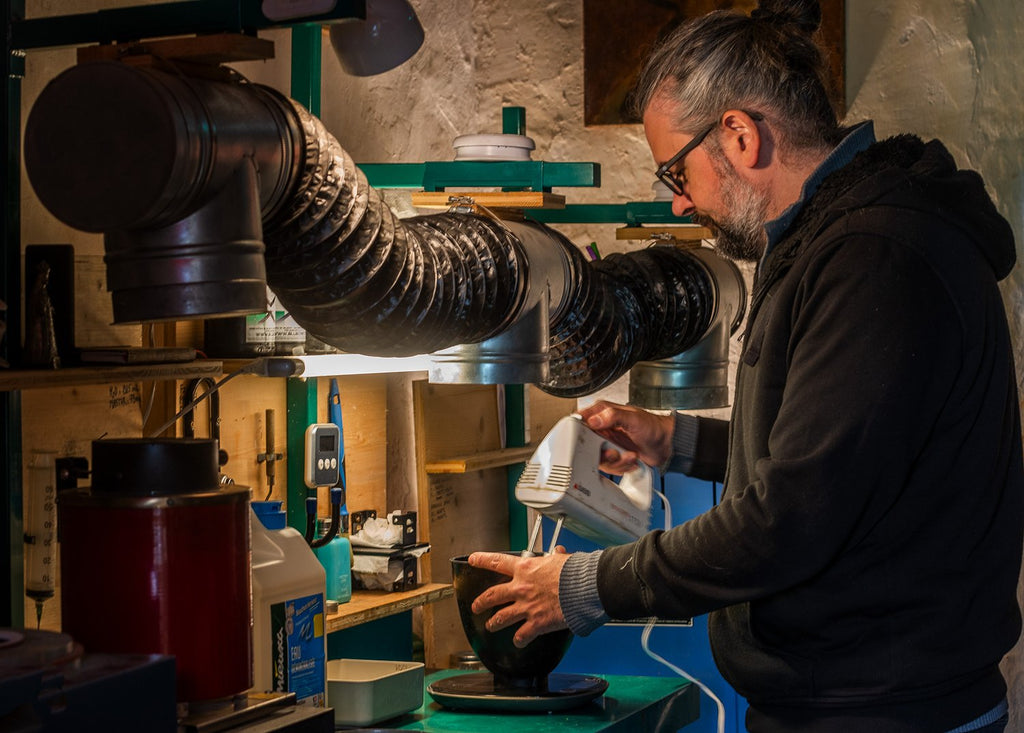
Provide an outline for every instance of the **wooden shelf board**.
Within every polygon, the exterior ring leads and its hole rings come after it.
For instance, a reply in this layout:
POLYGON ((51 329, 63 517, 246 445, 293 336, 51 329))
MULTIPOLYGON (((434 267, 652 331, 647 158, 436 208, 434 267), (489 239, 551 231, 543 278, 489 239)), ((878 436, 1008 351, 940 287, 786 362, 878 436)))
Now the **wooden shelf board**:
POLYGON ((363 623, 410 610, 416 607, 448 598, 454 596, 454 587, 449 584, 427 583, 408 591, 397 592, 375 591, 354 591, 350 602, 340 605, 338 614, 326 616, 327 633, 329 633, 356 626, 363 623))
POLYGON ((420 192, 411 193, 411 201, 414 206, 422 208, 437 208, 446 209, 452 206, 452 199, 467 198, 480 205, 490 207, 518 209, 527 208, 543 208, 564 209, 566 200, 563 195, 546 192, 525 191, 515 192, 446 191, 438 192, 420 192))
POLYGON ((426 462, 426 473, 431 474, 461 474, 473 471, 510 465, 526 461, 531 457, 536 449, 533 445, 524 447, 503 449, 470 455, 426 462))
POLYGON ((167 364, 147 364, 143 365, 71 367, 58 369, 0 370, 0 391, 4 391, 105 384, 113 382, 174 380, 182 380, 200 377, 217 377, 223 375, 223 365, 221 361, 199 360, 194 362, 167 364))
POLYGON ((112 61, 125 60, 135 63, 151 64, 157 59, 185 60, 198 63, 213 64, 255 60, 265 60, 274 58, 274 43, 270 40, 234 33, 218 33, 203 35, 85 46, 77 50, 78 63, 102 60, 112 61))

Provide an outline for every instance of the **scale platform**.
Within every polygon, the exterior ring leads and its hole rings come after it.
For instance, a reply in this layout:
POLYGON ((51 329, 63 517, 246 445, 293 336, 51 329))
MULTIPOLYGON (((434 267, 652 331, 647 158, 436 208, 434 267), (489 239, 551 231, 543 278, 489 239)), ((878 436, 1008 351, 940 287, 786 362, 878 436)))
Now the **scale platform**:
POLYGON ((539 730, 572 731, 576 733, 627 733, 632 730, 648 733, 674 733, 699 718, 700 697, 698 688, 682 678, 615 675, 564 675, 575 678, 598 679, 608 684, 604 692, 591 700, 564 710, 528 710, 511 714, 505 710, 471 709, 457 709, 444 706, 433 699, 428 691, 438 683, 455 676, 474 677, 480 675, 478 671, 456 670, 442 670, 428 674, 424 681, 424 704, 419 708, 399 718, 380 722, 381 730, 396 731, 429 731, 436 733, 474 732, 533 733, 539 730))

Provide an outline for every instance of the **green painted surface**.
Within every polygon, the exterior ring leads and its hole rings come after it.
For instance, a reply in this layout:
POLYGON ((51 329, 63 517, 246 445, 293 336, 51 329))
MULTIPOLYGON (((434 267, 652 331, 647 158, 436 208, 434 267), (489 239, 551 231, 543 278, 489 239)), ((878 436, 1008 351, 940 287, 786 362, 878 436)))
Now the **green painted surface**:
MULTIPOLYGON (((520 462, 507 467, 507 482, 509 517, 509 550, 520 551, 525 549, 529 535, 527 508, 515 498, 515 487, 526 463, 520 462)), ((510 448, 526 446, 526 427, 525 423, 526 409, 525 401, 526 397, 524 386, 520 384, 505 385, 506 446, 510 448)))
MULTIPOLYGON (((463 711, 447 709, 434 702, 428 693, 424 691, 424 705, 409 714, 377 725, 407 731, 430 731, 434 733, 489 733, 500 730, 505 733, 548 731, 573 731, 578 733, 662 733, 678 730, 699 718, 699 691, 695 686, 678 677, 652 677, 609 675, 595 675, 608 681, 609 687, 603 696, 572 710, 530 713, 495 711, 463 711)), ((459 670, 443 670, 426 675, 425 690, 431 682, 456 674, 475 674, 459 670)))
POLYGON ((342 658, 380 660, 413 661, 414 653, 414 640, 412 630, 412 611, 406 611, 333 632, 327 636, 327 659, 342 658))
POLYGON ((287 463, 286 512, 287 524, 304 534, 306 526, 306 515, 305 502, 308 490, 305 484, 304 471, 305 433, 307 427, 317 421, 317 379, 288 379, 286 387, 287 411, 287 463))
POLYGON ((502 111, 502 130, 503 134, 526 135, 526 113, 523 107, 514 106, 512 107, 504 107, 502 111))
POLYGON ((310 24, 293 27, 291 35, 292 39, 290 90, 291 97, 305 107, 313 115, 319 118, 321 111, 321 65, 322 31, 319 25, 310 24))
POLYGON ((671 212, 672 201, 641 201, 622 204, 568 204, 562 209, 531 209, 524 212, 527 218, 544 223, 603 223, 633 226, 644 224, 677 224, 689 222, 690 217, 678 217, 671 212))
POLYGON ((534 191, 549 191, 554 187, 600 187, 600 167, 598 163, 580 162, 553 163, 540 161, 430 161, 423 163, 363 163, 359 165, 371 185, 378 188, 412 188, 430 191, 442 191, 447 188, 500 187, 507 189, 526 189, 534 191))

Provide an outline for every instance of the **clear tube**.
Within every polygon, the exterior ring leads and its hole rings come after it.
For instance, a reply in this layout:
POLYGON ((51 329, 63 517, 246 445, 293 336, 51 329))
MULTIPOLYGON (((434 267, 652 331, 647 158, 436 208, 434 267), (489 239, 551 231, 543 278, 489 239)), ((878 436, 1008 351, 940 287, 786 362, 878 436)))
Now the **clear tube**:
POLYGON ((56 452, 32 450, 26 475, 25 492, 24 536, 25 546, 25 591, 27 596, 35 601, 36 607, 37 629, 41 622, 43 603, 54 596, 56 575, 56 475, 55 464, 56 452))

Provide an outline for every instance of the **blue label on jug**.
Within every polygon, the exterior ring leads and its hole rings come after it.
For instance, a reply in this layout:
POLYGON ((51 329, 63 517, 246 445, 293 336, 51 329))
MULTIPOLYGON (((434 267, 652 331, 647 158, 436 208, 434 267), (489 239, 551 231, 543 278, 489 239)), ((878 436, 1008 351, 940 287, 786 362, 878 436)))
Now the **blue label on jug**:
POLYGON ((325 686, 324 598, 321 593, 270 605, 271 645, 273 657, 272 670, 272 690, 280 692, 295 692, 298 704, 306 703, 326 707, 325 686))

